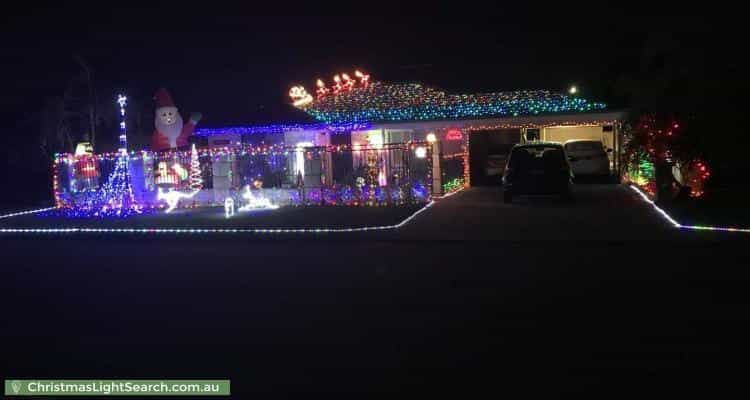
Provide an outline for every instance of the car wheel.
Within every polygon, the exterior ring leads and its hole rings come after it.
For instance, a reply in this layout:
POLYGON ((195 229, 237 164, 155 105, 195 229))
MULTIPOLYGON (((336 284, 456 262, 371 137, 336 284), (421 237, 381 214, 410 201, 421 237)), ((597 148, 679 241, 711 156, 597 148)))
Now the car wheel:
POLYGON ((503 202, 506 203, 512 203, 512 199, 513 197, 511 192, 509 191, 504 191, 503 194, 503 202))

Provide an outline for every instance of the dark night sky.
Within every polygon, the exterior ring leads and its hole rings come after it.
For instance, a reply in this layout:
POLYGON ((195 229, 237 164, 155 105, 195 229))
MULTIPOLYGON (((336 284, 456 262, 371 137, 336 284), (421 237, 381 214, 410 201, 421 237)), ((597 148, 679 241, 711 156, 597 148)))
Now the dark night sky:
POLYGON ((123 88, 133 96, 149 97, 160 84, 170 88, 181 111, 203 111, 205 126, 289 117, 286 93, 291 84, 302 83, 311 88, 316 77, 330 78, 334 73, 360 67, 370 71, 375 79, 398 81, 420 81, 452 91, 481 91, 527 89, 561 90, 576 82, 590 98, 617 103, 610 90, 612 81, 624 72, 636 68, 641 47, 651 31, 690 30, 698 32, 712 30, 700 17, 636 16, 621 9, 548 10, 547 14, 537 13, 538 9, 503 6, 486 12, 468 7, 464 10, 438 9, 442 15, 409 15, 384 8, 363 13, 351 5, 347 10, 354 15, 346 17, 284 16, 261 16, 245 2, 243 6, 221 7, 169 7, 87 12, 69 6, 12 12, 5 16, 1 75, 7 80, 0 95, 0 108, 9 113, 37 108, 45 95, 59 94, 78 69, 71 55, 79 52, 93 68, 98 88, 123 88))
MULTIPOLYGON (((26 9, 5 8, 0 16, 0 112, 3 130, 0 139, 0 166, 5 165, 0 186, 11 188, 0 203, 28 203, 30 196, 43 205, 49 202, 49 151, 73 151, 59 148, 40 151, 41 113, 47 98, 62 95, 68 82, 82 71, 72 57, 78 53, 90 64, 101 104, 111 97, 113 114, 115 93, 123 89, 136 105, 140 101, 144 115, 153 115, 152 95, 160 85, 169 88, 185 119, 193 111, 203 112, 202 127, 265 122, 300 121, 310 118, 291 107, 286 93, 291 85, 304 84, 311 89, 317 77, 328 78, 358 67, 370 72, 374 79, 388 81, 418 81, 458 93, 522 89, 564 90, 571 84, 577 84, 583 96, 619 107, 629 104, 614 88, 619 78, 638 71, 644 46, 656 38, 675 41, 677 50, 702 63, 720 66, 731 65, 735 75, 745 70, 735 64, 743 57, 742 21, 731 21, 727 16, 745 14, 723 9, 720 18, 706 18, 704 9, 642 7, 634 4, 574 8, 568 3, 553 7, 536 2, 527 6, 498 1, 493 9, 455 1, 443 6, 436 2, 406 6, 402 3, 347 3, 331 10, 334 16, 316 16, 328 10, 316 2, 279 4, 291 17, 263 11, 257 2, 247 1, 230 5, 213 1, 192 5, 187 2, 149 3, 149 7, 120 9, 116 3, 55 2, 52 8, 42 7, 39 2, 29 3, 26 9)), ((113 150, 116 142, 116 121, 109 127, 98 127, 97 151, 113 150)), ((147 143, 153 128, 146 116, 139 129, 132 126, 129 138, 133 146, 147 143)), ((78 127, 71 132, 78 141, 86 128, 78 127)), ((81 96, 85 86, 78 86, 76 95, 81 96)))

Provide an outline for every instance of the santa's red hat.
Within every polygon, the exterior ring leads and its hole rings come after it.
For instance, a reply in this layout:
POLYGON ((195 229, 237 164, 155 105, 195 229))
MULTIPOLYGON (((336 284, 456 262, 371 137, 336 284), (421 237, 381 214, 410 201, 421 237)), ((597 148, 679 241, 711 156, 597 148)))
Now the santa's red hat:
POLYGON ((165 88, 161 88, 156 91, 154 98, 156 104, 156 108, 169 107, 175 107, 174 103, 169 92, 165 88))

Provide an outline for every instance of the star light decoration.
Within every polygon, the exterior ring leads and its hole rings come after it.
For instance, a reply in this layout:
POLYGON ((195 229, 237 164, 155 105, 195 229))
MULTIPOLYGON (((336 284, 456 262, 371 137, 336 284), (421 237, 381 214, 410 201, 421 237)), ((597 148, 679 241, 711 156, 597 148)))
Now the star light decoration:
POLYGON ((299 97, 293 97, 295 105, 321 122, 338 124, 345 123, 397 121, 409 121, 503 117, 560 113, 571 113, 596 111, 606 109, 606 104, 589 101, 580 97, 540 90, 530 91, 518 91, 454 95, 416 83, 402 84, 391 84, 380 82, 370 82, 370 76, 357 70, 354 77, 360 80, 350 78, 348 74, 335 75, 330 89, 321 78, 317 80, 317 97, 313 100, 298 104, 299 97))

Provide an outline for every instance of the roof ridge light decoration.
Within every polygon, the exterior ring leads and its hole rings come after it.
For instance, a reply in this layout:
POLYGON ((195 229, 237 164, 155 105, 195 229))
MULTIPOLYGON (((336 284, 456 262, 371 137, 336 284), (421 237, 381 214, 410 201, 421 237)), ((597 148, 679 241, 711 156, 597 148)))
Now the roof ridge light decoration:
POLYGON ((327 123, 383 122, 392 121, 415 121, 544 115, 549 114, 591 112, 606 109, 605 103, 592 102, 580 97, 542 90, 532 90, 469 94, 452 94, 417 83, 393 84, 376 81, 369 83, 369 76, 366 84, 352 84, 337 75, 334 79, 334 86, 330 89, 319 79, 317 97, 313 100, 296 106, 318 120, 327 123))
POLYGON ((335 134, 340 133, 346 133, 359 130, 368 130, 372 128, 371 124, 364 122, 356 122, 354 123, 331 124, 327 123, 299 124, 252 125, 217 128, 203 128, 195 131, 195 135, 202 136, 233 134, 245 135, 250 134, 279 134, 289 132, 312 131, 324 131, 335 134))

